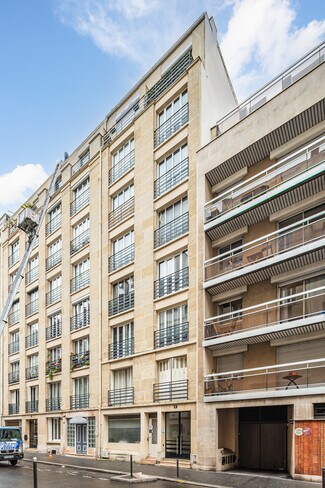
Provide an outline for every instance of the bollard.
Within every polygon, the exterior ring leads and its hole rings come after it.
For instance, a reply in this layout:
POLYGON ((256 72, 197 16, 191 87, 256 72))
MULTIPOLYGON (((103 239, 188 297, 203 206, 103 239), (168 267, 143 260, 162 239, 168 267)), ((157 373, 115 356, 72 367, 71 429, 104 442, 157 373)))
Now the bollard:
POLYGON ((176 462, 176 476, 178 480, 179 478, 179 460, 177 457, 176 462))
POLYGON ((133 465, 132 463, 133 457, 134 456, 130 455, 130 477, 133 478, 133 465))
POLYGON ((38 488, 37 475, 37 458, 35 457, 33 457, 33 476, 34 484, 34 488, 38 488))
POLYGON ((325 469, 323 466, 322 471, 322 488, 325 488, 325 469))

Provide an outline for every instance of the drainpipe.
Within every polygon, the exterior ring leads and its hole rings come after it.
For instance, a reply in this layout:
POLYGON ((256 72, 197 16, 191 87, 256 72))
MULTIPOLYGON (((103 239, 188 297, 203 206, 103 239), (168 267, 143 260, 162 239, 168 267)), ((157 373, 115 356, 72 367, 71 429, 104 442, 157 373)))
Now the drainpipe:
POLYGON ((103 305, 102 300, 102 149, 100 146, 99 178, 99 226, 98 224, 99 230, 99 247, 100 251, 99 260, 99 271, 98 275, 99 279, 98 287, 99 319, 99 349, 98 353, 99 371, 98 380, 99 378, 99 387, 98 420, 98 431, 99 453, 99 457, 101 457, 101 414, 102 392, 102 309, 103 305))

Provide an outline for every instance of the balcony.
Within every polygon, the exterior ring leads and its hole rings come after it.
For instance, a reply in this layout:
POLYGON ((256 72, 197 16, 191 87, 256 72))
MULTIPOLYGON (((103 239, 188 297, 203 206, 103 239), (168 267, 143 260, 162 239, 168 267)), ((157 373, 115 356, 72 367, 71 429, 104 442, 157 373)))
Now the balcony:
POLYGON ((109 360, 117 359, 120 358, 128 356, 134 354, 134 337, 121 341, 110 344, 109 343, 108 350, 108 356, 109 360))
POLYGON ((112 299, 108 303, 109 313, 108 311, 109 316, 112 316, 126 311, 133 308, 134 306, 134 291, 124 294, 112 299))
POLYGON ((132 197, 126 201, 121 205, 109 213, 108 219, 108 223, 109 229, 113 227, 122 222, 130 217, 134 214, 134 197, 132 197))
POLYGON ((168 139, 187 123, 189 118, 189 107, 188 102, 177 111, 163 123, 154 131, 154 146, 155 148, 164 142, 168 139))
MULTIPOLYGON (((60 358, 55 358, 51 359, 51 357, 46 363, 46 375, 50 378, 48 379, 52 379, 53 375, 61 372, 62 370, 62 359, 60 358)), ((50 357, 50 353, 49 356, 50 357)))
POLYGON ((34 266, 36 267, 30 269, 25 275, 25 282, 26 286, 37 280, 39 275, 39 268, 38 266, 34 266))
POLYGON ((90 282, 90 271, 89 269, 77 275, 73 278, 71 279, 70 284, 70 292, 72 293, 78 290, 86 287, 89 286, 90 282))
POLYGON ((60 214, 58 214, 50 220, 49 221, 46 225, 46 236, 48 236, 61 227, 62 219, 62 215, 60 214))
POLYGON ((90 325, 90 311, 89 309, 77 314, 70 318, 70 331, 78 330, 90 325))
POLYGON ((18 250, 9 255, 8 260, 8 267, 10 267, 17 263, 19 260, 19 250, 18 250))
POLYGON ((204 324, 204 337, 203 346, 213 351, 241 345, 265 342, 290 336, 319 331, 325 329, 325 286, 285 297, 238 310, 207 319, 204 324))
POLYGON ((125 405, 134 404, 134 388, 132 387, 126 387, 128 388, 123 388, 119 389, 111 390, 108 391, 108 406, 120 406, 125 405))
POLYGON ((155 281, 154 286, 154 298, 159 298, 170 294, 178 291, 189 286, 189 268, 187 267, 159 279, 155 281))
POLYGON ((204 227, 212 241, 246 225, 252 225, 269 217, 269 215, 296 202, 300 201, 324 189, 323 177, 325 170, 325 137, 321 137, 316 141, 283 158, 267 169, 240 183, 213 199, 205 205, 205 223, 204 227))
POLYGON ((9 326, 13 325, 19 322, 19 310, 16 310, 8 314, 8 322, 9 326))
POLYGON ((85 394, 81 395, 75 395, 70 397, 70 408, 73 409, 80 409, 89 408, 89 394, 85 394))
POLYGON ((46 410, 47 412, 54 411, 60 411, 61 409, 61 398, 57 397, 51 397, 53 398, 46 399, 46 410))
POLYGON ((25 372, 25 376, 26 380, 35 379, 37 379, 39 375, 39 369, 38 365, 36 365, 26 368, 25 372))
POLYGON ((19 371, 13 371, 8 374, 8 383, 11 384, 16 383, 20 381, 20 376, 19 371))
POLYGON ((155 180, 154 185, 154 198, 158 197, 165 193, 174 187, 179 183, 188 177, 189 173, 189 166, 188 157, 161 176, 155 180))
POLYGON ((77 172, 84 166, 89 162, 90 158, 90 153, 89 151, 85 154, 72 166, 71 170, 71 174, 72 176, 77 172))
POLYGON ((173 220, 155 230, 154 235, 154 248, 161 246, 185 234, 189 231, 189 216, 188 211, 173 220))
POLYGON ((246 369, 215 374, 206 375, 204 379, 204 402, 243 400, 244 399, 286 397, 312 395, 320 394, 324 393, 325 379, 325 359, 315 359, 315 360, 295 362, 291 363, 272 365, 263 367, 246 369))
POLYGON ((62 328, 61 321, 58 322, 58 323, 51 325, 50 326, 46 328, 46 339, 47 341, 61 336, 62 332, 62 328))
POLYGON ((10 403, 12 404, 8 404, 8 414, 10 415, 19 414, 19 404, 15 403, 10 403))
POLYGON ((125 266, 133 262, 134 260, 134 244, 130 244, 132 245, 128 246, 109 257, 108 268, 109 268, 109 272, 112 272, 124 267, 125 266))
POLYGON ((234 288, 259 282, 269 278, 279 273, 283 273, 321 260, 325 258, 325 211, 324 211, 279 230, 217 256, 205 262, 205 278, 204 287, 213 295, 227 291, 230 287, 234 288))
POLYGON ((113 183, 119 179, 125 174, 132 168, 134 167, 135 159, 134 150, 133 150, 123 158, 115 165, 109 170, 109 185, 113 184, 113 183))
POLYGON ((8 344, 8 353, 9 355, 14 354, 19 352, 19 346, 20 342, 19 339, 8 344))
POLYGON ((167 382, 155 384, 153 386, 153 401, 156 402, 169 401, 173 401, 183 399, 188 399, 188 380, 179 380, 177 381, 167 382))
POLYGON ((70 245, 70 255, 71 255, 77 252, 85 246, 90 243, 90 229, 88 229, 82 233, 78 236, 71 240, 70 245))
POLYGON ((325 50, 325 43, 323 43, 310 52, 293 65, 254 94, 217 122, 217 135, 221 135, 236 124, 241 120, 246 117, 297 81, 319 65, 324 62, 325 50))
POLYGON ((186 322, 181 324, 176 324, 172 326, 160 329, 154 332, 154 346, 156 349, 173 345, 188 341, 189 339, 189 324, 190 323, 186 322))
POLYGON ((90 355, 89 351, 84 351, 86 352, 71 354, 70 359, 70 369, 73 370, 83 367, 88 367, 90 363, 90 355))
POLYGON ((74 215, 89 204, 90 202, 90 188, 88 188, 81 193, 71 202, 70 207, 70 215, 72 216, 74 215))
POLYGON ((25 342, 25 347, 28 348, 33 347, 38 345, 39 341, 38 332, 35 332, 31 334, 27 336, 26 335, 25 342))
POLYGON ((59 249, 59 250, 50 255, 46 260, 46 271, 48 271, 56 266, 61 263, 62 259, 62 249, 59 249))
POLYGON ((39 402, 38 400, 33 400, 35 401, 26 401, 25 404, 25 413, 29 413, 38 412, 38 408, 39 402))
POLYGON ((27 304, 26 307, 25 311, 26 317, 28 317, 38 312, 39 310, 39 299, 35 299, 27 304))
POLYGON ((59 286, 55 288, 46 293, 46 306, 48 306, 56 302, 61 300, 62 292, 62 288, 63 287, 59 286))

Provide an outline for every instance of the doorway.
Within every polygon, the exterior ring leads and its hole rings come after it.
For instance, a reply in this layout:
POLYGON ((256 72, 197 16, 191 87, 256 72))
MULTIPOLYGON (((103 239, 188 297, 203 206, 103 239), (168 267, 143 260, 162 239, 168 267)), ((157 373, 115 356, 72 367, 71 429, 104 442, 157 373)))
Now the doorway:
POLYGON ((29 423, 29 429, 30 433, 29 442, 29 447, 32 448, 37 448, 38 442, 38 422, 35 418, 35 420, 30 420, 29 423))
POLYGON ((76 453, 79 454, 87 454, 87 424, 76 424, 76 453))
POLYGON ((158 414, 154 413, 149 415, 149 456, 152 457, 156 458, 157 456, 157 446, 158 430, 157 415, 158 414))
POLYGON ((190 412, 170 412, 165 414, 166 416, 166 429, 165 452, 166 458, 175 458, 190 459, 191 445, 191 425, 190 427, 191 416, 190 412))

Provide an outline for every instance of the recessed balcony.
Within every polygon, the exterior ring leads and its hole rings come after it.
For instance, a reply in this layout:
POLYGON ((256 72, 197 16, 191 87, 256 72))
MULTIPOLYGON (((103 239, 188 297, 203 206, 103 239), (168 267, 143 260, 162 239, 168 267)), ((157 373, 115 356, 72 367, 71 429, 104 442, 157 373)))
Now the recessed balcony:
POLYGON ((263 367, 246 369, 206 375, 204 379, 204 401, 207 402, 240 400, 244 399, 286 397, 312 395, 324 393, 325 380, 325 358, 312 360, 273 365, 263 367))
POLYGON ((165 382, 159 383, 153 385, 153 401, 156 402, 169 401, 173 401, 183 399, 188 399, 188 380, 177 380, 179 381, 165 382))
POLYGON ((129 405, 134 403, 134 388, 132 387, 128 387, 126 388, 116 389, 108 391, 108 406, 116 406, 129 405))
POLYGON ((323 211, 260 238, 219 255, 205 262, 205 281, 203 286, 213 295, 238 287, 255 283, 268 279, 272 276, 292 270, 325 259, 325 211, 323 211))
POLYGON ((134 261, 134 244, 132 244, 122 249, 111 256, 109 258, 108 266, 109 272, 112 272, 122 268, 126 266, 134 261))
POLYGON ((252 225, 267 218, 270 214, 304 199, 325 189, 324 177, 325 167, 325 136, 283 158, 267 169, 233 187, 212 200, 205 205, 205 220, 204 229, 212 240, 217 239, 244 226, 252 225))

